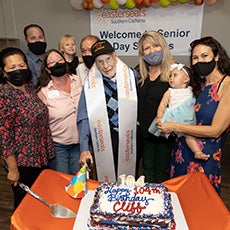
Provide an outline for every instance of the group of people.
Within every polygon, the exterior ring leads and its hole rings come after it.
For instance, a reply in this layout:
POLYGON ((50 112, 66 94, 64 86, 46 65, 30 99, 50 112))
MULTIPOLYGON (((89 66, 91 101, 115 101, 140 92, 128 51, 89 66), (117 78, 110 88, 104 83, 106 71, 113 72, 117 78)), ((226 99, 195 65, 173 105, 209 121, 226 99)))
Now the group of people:
POLYGON ((139 161, 142 157, 144 175, 147 182, 160 183, 170 178, 198 171, 205 173, 218 193, 220 193, 220 161, 225 140, 229 131, 230 123, 229 111, 230 59, 225 50, 218 41, 211 37, 205 37, 191 42, 190 68, 180 63, 175 62, 164 37, 156 31, 148 31, 143 33, 139 41, 138 52, 139 59, 138 68, 130 68, 119 58, 111 44, 106 40, 100 40, 97 36, 89 35, 82 39, 80 45, 81 57, 76 56, 76 43, 74 37, 66 34, 60 41, 59 50, 53 49, 46 51, 46 41, 43 29, 39 25, 33 24, 25 27, 24 34, 29 49, 26 55, 18 48, 6 48, 0 52, 1 85, 0 92, 0 138, 1 154, 8 172, 7 177, 13 187, 16 208, 25 194, 17 186, 19 181, 31 186, 42 170, 50 167, 55 170, 74 175, 89 158, 92 165, 96 166, 97 179, 101 181, 116 181, 121 174, 138 176, 139 161))
POLYGON ((14 209, 18 206, 25 194, 18 186, 19 181, 31 187, 34 182, 42 170, 49 168, 62 172, 74 175, 80 169, 81 165, 79 161, 80 157, 80 153, 79 134, 76 121, 78 112, 78 105, 84 81, 87 75, 87 71, 94 62, 88 46, 100 39, 92 35, 86 36, 81 43, 82 57, 77 58, 76 53, 76 42, 72 36, 66 35, 60 40, 59 49, 53 49, 46 51, 47 44, 44 31, 41 26, 34 24, 24 27, 24 33, 28 48, 28 52, 25 54, 18 48, 10 47, 3 49, 0 53, 0 68, 1 72, 0 81, 0 144, 3 163, 7 171, 7 178, 11 183, 14 194, 14 209), (78 67, 79 75, 75 75, 78 67))

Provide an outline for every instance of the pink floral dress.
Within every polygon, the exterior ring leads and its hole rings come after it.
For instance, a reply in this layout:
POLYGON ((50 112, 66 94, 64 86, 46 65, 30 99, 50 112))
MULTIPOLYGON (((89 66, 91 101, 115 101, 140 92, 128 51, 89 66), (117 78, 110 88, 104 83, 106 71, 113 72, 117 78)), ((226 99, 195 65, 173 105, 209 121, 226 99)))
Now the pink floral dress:
MULTIPOLYGON (((226 131, 222 133, 220 137, 216 139, 214 138, 199 138, 198 140, 201 148, 204 153, 210 154, 210 158, 206 161, 198 160, 194 158, 194 154, 187 145, 184 137, 179 138, 177 139, 172 152, 171 164, 170 173, 171 178, 193 172, 204 172, 207 176, 210 182, 218 193, 220 193, 220 184, 221 180, 220 171, 220 162, 221 160, 223 148, 230 126, 226 131)), ((203 87, 198 97, 194 108, 196 115, 197 125, 211 125, 213 117, 215 113, 219 103, 218 86, 220 86, 220 82, 203 87)))

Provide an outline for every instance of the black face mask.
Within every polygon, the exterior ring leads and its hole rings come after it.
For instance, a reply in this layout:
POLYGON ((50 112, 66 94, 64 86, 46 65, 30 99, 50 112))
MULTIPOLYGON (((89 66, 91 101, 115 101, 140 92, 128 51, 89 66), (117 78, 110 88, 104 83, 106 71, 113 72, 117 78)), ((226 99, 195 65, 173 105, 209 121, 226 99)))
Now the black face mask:
POLYGON ((94 63, 94 59, 92 55, 86 55, 88 56, 83 56, 83 60, 87 68, 90 69, 94 63))
POLYGON ((41 54, 45 53, 46 47, 47 47, 47 43, 46 42, 42 42, 38 41, 40 42, 28 43, 28 45, 27 45, 30 51, 37 55, 41 55, 41 54))
POLYGON ((27 82, 28 82, 29 78, 29 73, 28 69, 20 69, 16 70, 9 72, 6 73, 8 77, 7 80, 9 82, 15 86, 21 86, 27 82))
POLYGON ((202 76, 206 76, 210 74, 214 69, 216 65, 216 61, 213 59, 212 61, 208 62, 197 62, 196 64, 192 66, 193 70, 199 75, 202 76))
POLYGON ((51 75, 55 77, 60 77, 66 74, 67 73, 66 64, 67 63, 58 63, 58 62, 53 66, 48 69, 51 71, 51 75))

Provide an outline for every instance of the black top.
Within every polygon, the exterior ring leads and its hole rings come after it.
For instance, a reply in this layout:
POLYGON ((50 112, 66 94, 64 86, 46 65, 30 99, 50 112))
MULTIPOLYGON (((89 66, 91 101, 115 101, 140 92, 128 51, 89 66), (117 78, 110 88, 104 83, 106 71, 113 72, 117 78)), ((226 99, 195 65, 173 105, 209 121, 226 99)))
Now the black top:
POLYGON ((76 69, 79 63, 79 61, 78 56, 75 56, 73 60, 71 61, 73 62, 67 62, 69 68, 69 72, 72 74, 76 74, 76 69))
POLYGON ((158 76, 158 77, 155 81, 150 81, 149 76, 141 87, 141 84, 138 85, 138 120, 140 124, 142 135, 144 138, 148 139, 157 138, 148 132, 148 129, 151 123, 156 116, 157 114, 158 107, 162 98, 164 93, 166 92, 169 87, 169 86, 168 82, 161 82, 160 80, 160 76, 158 76))

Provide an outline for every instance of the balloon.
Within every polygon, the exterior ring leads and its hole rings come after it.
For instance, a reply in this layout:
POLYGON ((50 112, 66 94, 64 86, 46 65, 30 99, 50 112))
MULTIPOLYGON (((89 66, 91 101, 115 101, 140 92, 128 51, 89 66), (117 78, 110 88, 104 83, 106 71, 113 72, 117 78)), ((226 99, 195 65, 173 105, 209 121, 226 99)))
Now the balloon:
POLYGON ((178 1, 177 3, 177 0, 170 0, 172 6, 173 5, 177 5, 178 1))
POLYGON ((194 0, 195 5, 202 5, 204 1, 205 0, 194 0))
POLYGON ((142 4, 143 0, 135 0, 136 6, 136 8, 138 3, 138 5, 142 4))
POLYGON ((110 8, 113 10, 115 10, 119 8, 119 5, 116 0, 110 0, 109 3, 110 8))
POLYGON ((126 0, 117 0, 117 3, 120 5, 124 5, 126 2, 126 0))
POLYGON ((179 3, 183 4, 187 2, 187 0, 179 0, 179 3))
POLYGON ((171 1, 171 5, 173 5, 173 6, 178 4, 178 2, 176 1, 171 1))
POLYGON ((144 7, 150 7, 152 2, 150 1, 152 0, 143 0, 143 2, 142 2, 144 7))
POLYGON ((144 7, 142 3, 136 3, 136 8, 141 9, 144 7))
POLYGON ((103 4, 103 8, 106 9, 110 9, 110 8, 109 4, 103 4))
POLYGON ((166 7, 170 5, 170 0, 160 0, 159 2, 161 7, 166 7))
POLYGON ((104 5, 103 4, 100 0, 93 0, 93 3, 94 7, 99 9, 100 8, 104 5))
POLYGON ((82 0, 70 0, 70 3, 72 7, 76 10, 82 10, 83 9, 82 4, 82 0))
POLYGON ((212 5, 216 3, 216 0, 205 0, 205 4, 210 5, 212 5))
POLYGON ((88 10, 93 10, 94 8, 94 6, 92 2, 91 2, 89 3, 88 4, 88 10))
POLYGON ((127 0, 125 5, 126 5, 127 8, 130 9, 134 8, 136 4, 135 4, 134 0, 127 0))
POLYGON ((100 1, 104 4, 108 4, 109 2, 109 0, 102 0, 100 1))
POLYGON ((82 1, 82 7, 86 10, 88 10, 88 4, 85 0, 83 3, 82 1))

